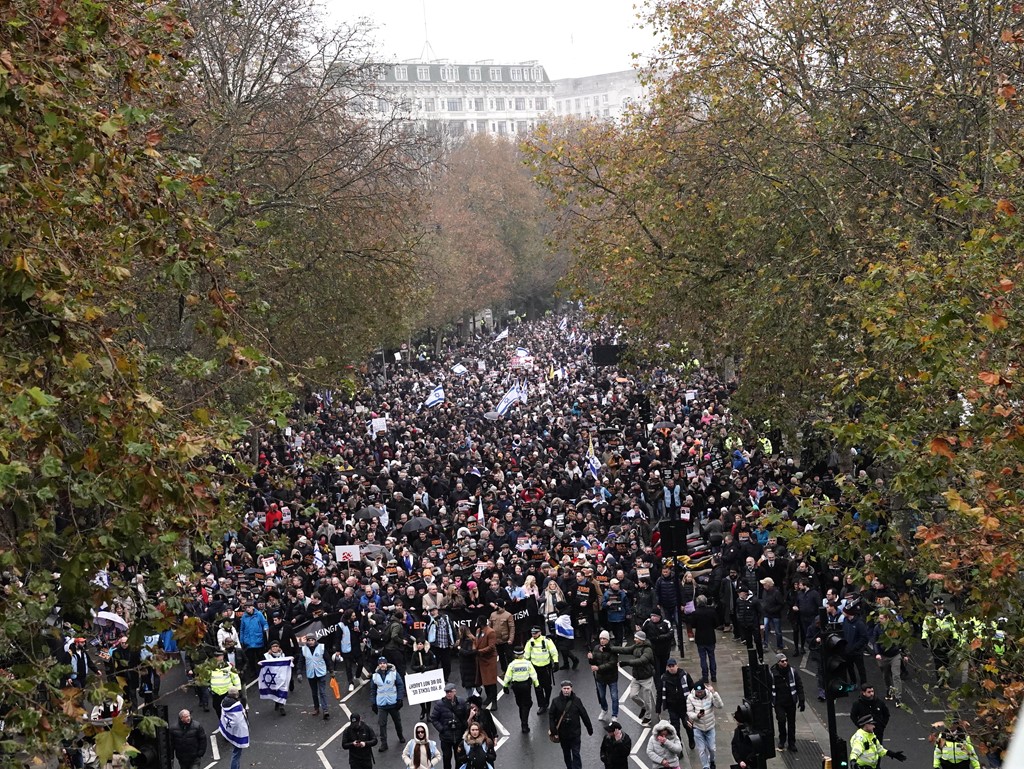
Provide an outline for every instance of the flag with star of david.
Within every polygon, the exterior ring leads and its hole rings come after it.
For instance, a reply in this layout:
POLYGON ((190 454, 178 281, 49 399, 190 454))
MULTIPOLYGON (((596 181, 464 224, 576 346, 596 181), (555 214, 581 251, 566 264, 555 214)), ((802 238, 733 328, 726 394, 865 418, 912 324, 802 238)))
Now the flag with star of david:
POLYGON ((289 656, 277 658, 269 658, 259 661, 260 670, 258 678, 258 686, 261 699, 269 699, 282 704, 287 702, 289 686, 292 674, 293 658, 289 656))

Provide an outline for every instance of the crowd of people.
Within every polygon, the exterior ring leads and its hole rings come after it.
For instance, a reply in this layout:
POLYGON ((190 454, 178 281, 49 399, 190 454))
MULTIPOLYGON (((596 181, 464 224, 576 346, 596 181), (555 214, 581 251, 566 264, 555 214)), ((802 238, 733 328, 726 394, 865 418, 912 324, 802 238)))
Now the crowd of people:
MULTIPOLYGON (((389 750, 389 721, 410 769, 434 766, 494 769, 497 733, 492 715, 500 686, 513 695, 524 734, 534 706, 565 755, 566 769, 580 769, 580 735, 594 726, 567 678, 556 685, 559 669, 590 665, 605 727, 600 755, 610 769, 625 768, 632 744, 618 721, 620 668, 631 674, 629 698, 653 733, 646 753, 656 766, 676 767, 685 749, 696 750, 703 769, 715 769, 717 642, 730 634, 770 663, 780 749, 795 750, 795 711, 805 707, 804 685, 787 658, 812 653, 822 634, 821 613, 846 636, 850 681, 866 685, 865 652, 870 649, 886 678, 885 699, 899 707, 906 650, 898 639, 900 595, 873 575, 870 553, 859 563, 824 562, 789 547, 794 536, 814 526, 806 506, 841 496, 831 468, 804 466, 783 452, 778 433, 734 418, 728 404, 734 384, 697 365, 652 368, 636 376, 593 364, 593 345, 599 342, 572 314, 518 325, 504 338, 451 347, 433 361, 399 364, 368 374, 365 388, 351 397, 310 392, 287 428, 239 445, 227 463, 255 459, 256 473, 234 492, 245 514, 181 587, 186 617, 209 628, 200 649, 178 649, 170 632, 152 643, 165 654, 179 654, 204 710, 245 712, 245 683, 259 678, 259 691, 284 716, 297 679, 307 679, 315 717, 331 718, 331 688, 352 690, 368 680, 369 693, 342 739, 353 769, 370 769, 374 751, 389 750), (406 676, 440 668, 447 683, 442 699, 421 705, 409 741, 403 723, 406 676), (690 543, 681 551, 667 552, 667 528, 690 543), (766 509, 782 515, 781 524, 767 525, 766 509), (699 679, 679 664, 688 653, 699 679), (365 708, 377 715, 376 730, 367 721, 365 708)), ((194 727, 187 712, 175 726, 177 755, 184 769, 199 766, 194 727)), ((139 658, 119 631, 100 625, 113 665, 123 637, 122 669, 136 669, 139 658)), ((100 665, 83 639, 69 644, 76 685, 85 685, 90 665, 100 665)), ((124 697, 133 703, 160 690, 155 672, 145 688, 138 677, 129 680, 124 697)), ((742 727, 732 745, 740 767, 758 765, 742 727)), ((146 601, 142 577, 122 563, 111 578, 137 582, 146 601)), ((940 633, 935 644, 937 665, 950 636, 940 633)), ((879 741, 880 714, 871 710, 879 741)), ((875 482, 862 471, 855 483, 875 482)))

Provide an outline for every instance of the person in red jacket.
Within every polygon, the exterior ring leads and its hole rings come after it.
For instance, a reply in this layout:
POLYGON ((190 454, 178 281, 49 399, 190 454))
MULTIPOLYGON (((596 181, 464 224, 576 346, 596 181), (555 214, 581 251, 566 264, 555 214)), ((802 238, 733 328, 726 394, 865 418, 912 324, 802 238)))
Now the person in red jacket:
POLYGON ((281 526, 283 520, 283 516, 277 503, 272 503, 267 512, 264 527, 265 531, 269 533, 272 530, 281 526))

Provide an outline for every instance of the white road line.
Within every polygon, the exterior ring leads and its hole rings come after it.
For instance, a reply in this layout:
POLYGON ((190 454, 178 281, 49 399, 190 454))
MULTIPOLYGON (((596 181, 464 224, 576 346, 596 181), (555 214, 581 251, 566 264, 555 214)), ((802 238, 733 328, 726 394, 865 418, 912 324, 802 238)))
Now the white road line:
POLYGON ((214 762, 211 762, 202 769, 211 769, 219 762, 215 761, 212 761, 214 762))
POLYGON ((631 760, 636 762, 637 766, 641 769, 649 769, 642 760, 641 758, 636 755, 631 755, 630 758, 631 760))
POLYGON ((219 728, 213 732, 210 737, 211 743, 211 748, 215 763, 219 761, 221 757, 217 741, 217 734, 220 733, 219 728))
POLYGON ((347 693, 347 695, 341 699, 341 702, 345 702, 352 697, 362 689, 369 681, 363 681, 357 686, 356 686, 352 692, 347 693))
MULTIPOLYGON (((321 761, 326 769, 334 769, 327 758, 324 750, 329 745, 349 727, 350 723, 346 723, 335 732, 322 744, 317 748, 316 752, 321 761)), ((347 709, 343 704, 341 708, 347 712, 347 709)))
POLYGON ((634 745, 631 751, 631 755, 634 755, 638 753, 647 737, 648 737, 651 730, 649 727, 644 727, 637 741, 634 745))

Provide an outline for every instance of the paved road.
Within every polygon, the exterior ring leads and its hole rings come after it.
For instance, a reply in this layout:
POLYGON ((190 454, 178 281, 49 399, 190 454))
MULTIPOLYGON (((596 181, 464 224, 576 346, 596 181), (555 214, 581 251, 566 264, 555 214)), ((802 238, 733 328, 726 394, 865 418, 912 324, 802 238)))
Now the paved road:
MULTIPOLYGON (((307 683, 297 682, 285 717, 278 715, 269 701, 260 701, 254 688, 250 690, 250 726, 252 746, 244 755, 243 766, 277 766, 293 769, 343 769, 349 765, 339 739, 351 712, 360 712, 376 728, 376 722, 369 708, 368 684, 348 693, 342 685, 342 702, 334 702, 330 721, 311 716, 311 699, 307 683)), ((521 734, 511 695, 500 697, 496 718, 505 732, 499 742, 497 769, 508 767, 562 769, 561 748, 546 739, 547 716, 531 715, 531 734, 521 734)), ((907 752, 909 767, 930 765, 931 747, 927 742, 930 724, 942 715, 918 685, 907 688, 906 700, 915 713, 895 710, 885 737, 887 746, 907 752)), ((824 706, 816 702, 814 674, 805 658, 798 660, 808 696, 808 709, 797 717, 798 753, 786 753, 769 762, 770 766, 798 769, 821 766, 821 755, 828 752, 824 706)), ((747 662, 747 652, 727 634, 720 634, 718 648, 719 673, 717 686, 726 706, 719 716, 717 733, 718 767, 731 765, 732 713, 742 698, 741 666, 747 662)), ((572 680, 595 725, 595 737, 584 736, 582 754, 585 769, 599 768, 599 744, 604 731, 596 716, 600 713, 591 673, 582 666, 578 671, 565 670, 556 675, 556 685, 563 677, 572 680)), ((641 728, 634 704, 623 702, 620 707, 620 720, 634 741, 634 763, 638 769, 649 767, 645 749, 650 730, 641 728)), ((216 728, 215 714, 200 711, 195 696, 183 689, 164 696, 173 720, 181 707, 188 707, 212 735, 216 728)), ((203 769, 227 769, 231 755, 222 738, 212 738, 218 747, 208 750, 203 769)), ((377 755, 379 769, 402 769, 397 741, 389 724, 391 751, 377 755)), ((854 730, 847 713, 854 699, 842 699, 838 704, 840 733, 848 740, 854 730)), ((688 644, 681 665, 696 677, 700 677, 695 646, 688 644)), ((164 693, 185 682, 179 665, 164 678, 164 693)), ((419 711, 417 706, 406 706, 401 714, 408 738, 419 711)), ((688 769, 701 769, 696 753, 687 751, 682 765, 688 769)), ((869 679, 882 690, 879 670, 868 660, 869 679)), ((629 683, 624 673, 620 678, 620 694, 624 695, 629 683)))

